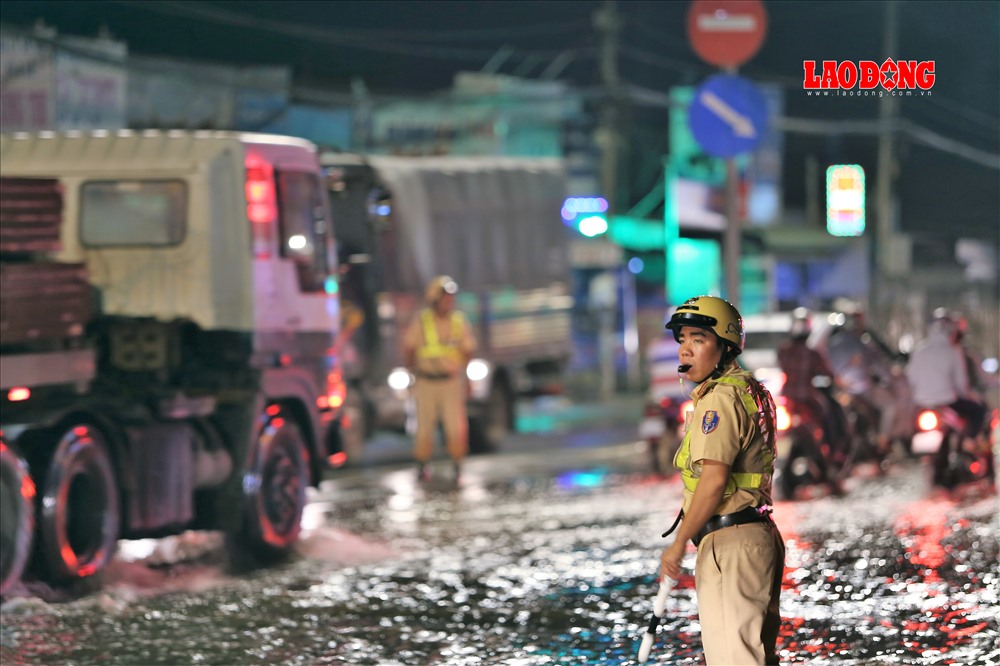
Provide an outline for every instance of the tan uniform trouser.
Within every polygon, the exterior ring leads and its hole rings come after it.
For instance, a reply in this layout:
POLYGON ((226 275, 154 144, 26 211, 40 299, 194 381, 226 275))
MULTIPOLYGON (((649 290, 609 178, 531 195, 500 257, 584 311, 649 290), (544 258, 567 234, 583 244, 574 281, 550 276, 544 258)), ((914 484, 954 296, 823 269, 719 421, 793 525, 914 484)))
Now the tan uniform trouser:
POLYGON ((463 377, 440 380, 418 378, 415 387, 416 417, 416 431, 414 441, 414 458, 419 462, 429 462, 433 455, 433 442, 437 425, 440 421, 443 427, 446 447, 449 455, 455 462, 463 460, 467 453, 468 426, 465 401, 466 395, 463 377))
POLYGON ((784 567, 785 552, 782 537, 772 523, 752 523, 727 527, 708 534, 699 544, 696 565, 696 590, 703 645, 707 664, 711 666, 725 666, 777 664, 776 643, 780 622, 778 602, 784 567))

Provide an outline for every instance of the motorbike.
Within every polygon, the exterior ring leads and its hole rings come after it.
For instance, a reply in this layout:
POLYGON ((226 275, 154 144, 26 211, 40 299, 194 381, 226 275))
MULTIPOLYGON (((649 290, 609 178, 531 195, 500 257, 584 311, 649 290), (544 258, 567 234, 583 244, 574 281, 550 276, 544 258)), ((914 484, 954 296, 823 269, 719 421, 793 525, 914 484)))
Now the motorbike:
POLYGON ((984 437, 965 438, 966 423, 958 413, 946 406, 918 408, 917 413, 916 433, 911 440, 911 451, 914 456, 932 458, 932 483, 950 490, 961 484, 976 482, 993 474, 993 462, 984 437))
POLYGON ((883 475, 888 472, 891 442, 879 443, 878 431, 879 411, 871 402, 859 396, 842 392, 837 395, 837 400, 843 411, 846 422, 847 443, 843 465, 846 471, 860 464, 867 463, 873 464, 878 474, 883 475))
POLYGON ((827 486, 832 494, 840 494, 840 459, 835 449, 827 439, 822 417, 813 406, 780 395, 776 400, 776 438, 777 458, 775 462, 775 488, 782 499, 790 500, 795 499, 798 489, 810 486, 827 486))
POLYGON ((648 402, 644 410, 644 415, 639 427, 639 437, 646 443, 652 469, 656 473, 667 477, 674 472, 673 459, 683 438, 684 414, 692 408, 692 401, 670 396, 663 396, 658 400, 648 402))

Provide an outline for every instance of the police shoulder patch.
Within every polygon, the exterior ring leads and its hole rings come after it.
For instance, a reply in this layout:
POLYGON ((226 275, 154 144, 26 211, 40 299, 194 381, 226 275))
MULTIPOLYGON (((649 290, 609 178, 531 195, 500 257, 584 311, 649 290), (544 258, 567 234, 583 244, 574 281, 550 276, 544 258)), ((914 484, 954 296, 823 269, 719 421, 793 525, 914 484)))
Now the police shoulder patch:
POLYGON ((707 410, 704 415, 701 426, 704 434, 708 434, 717 429, 720 419, 718 412, 714 410, 707 410))

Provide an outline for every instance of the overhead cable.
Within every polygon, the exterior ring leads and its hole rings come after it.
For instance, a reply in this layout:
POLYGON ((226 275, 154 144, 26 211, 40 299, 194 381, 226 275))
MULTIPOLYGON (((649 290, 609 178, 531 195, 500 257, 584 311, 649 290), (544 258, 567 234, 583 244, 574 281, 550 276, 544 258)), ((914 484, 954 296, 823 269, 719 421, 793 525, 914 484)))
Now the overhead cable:
MULTIPOLYGON (((121 4, 150 11, 192 18, 290 36, 325 44, 334 44, 355 49, 423 57, 476 61, 486 60, 494 53, 494 49, 465 48, 448 46, 434 46, 402 43, 404 32, 393 36, 387 32, 357 29, 322 28, 269 20, 194 3, 157 2, 153 3, 130 0, 112 0, 121 4)), ((562 50, 520 51, 519 57, 537 56, 544 57, 555 57, 562 51, 562 50)), ((546 34, 552 34, 551 26, 530 26, 546 34)), ((414 37, 418 41, 432 39, 429 33, 414 37)), ((468 34, 461 39, 472 39, 468 34)))

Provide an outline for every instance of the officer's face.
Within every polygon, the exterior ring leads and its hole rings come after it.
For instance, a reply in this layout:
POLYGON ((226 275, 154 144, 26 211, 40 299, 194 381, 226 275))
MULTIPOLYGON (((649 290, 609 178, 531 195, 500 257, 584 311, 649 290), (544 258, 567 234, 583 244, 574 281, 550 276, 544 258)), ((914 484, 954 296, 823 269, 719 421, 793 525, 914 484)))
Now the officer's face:
POLYGON ((687 364, 691 366, 685 374, 686 378, 696 383, 703 381, 710 375, 721 360, 723 349, 721 344, 715 334, 710 331, 700 328, 684 326, 680 330, 679 340, 680 344, 679 356, 681 364, 687 364))
POLYGON ((441 314, 448 314, 454 309, 455 298, 454 294, 444 293, 437 301, 435 305, 437 312, 441 314))

